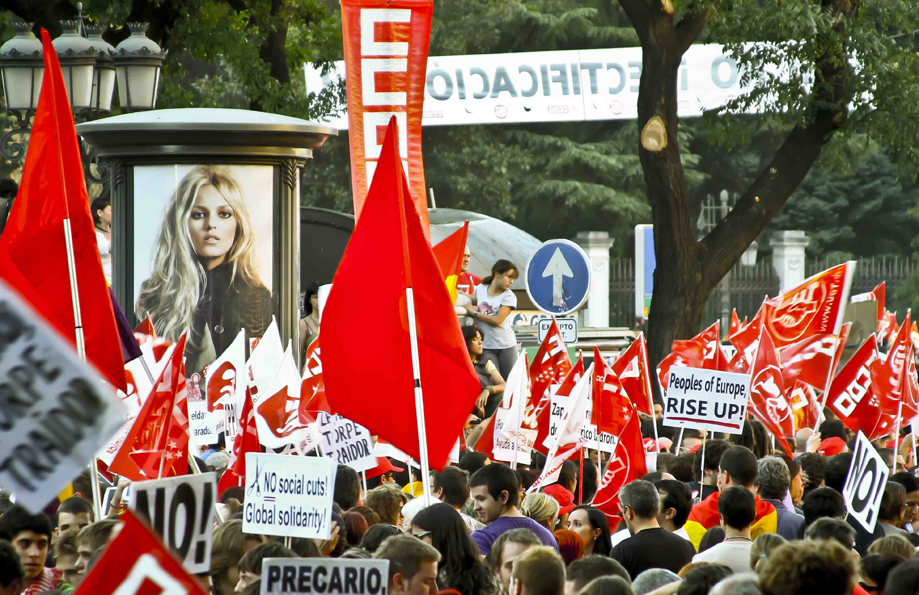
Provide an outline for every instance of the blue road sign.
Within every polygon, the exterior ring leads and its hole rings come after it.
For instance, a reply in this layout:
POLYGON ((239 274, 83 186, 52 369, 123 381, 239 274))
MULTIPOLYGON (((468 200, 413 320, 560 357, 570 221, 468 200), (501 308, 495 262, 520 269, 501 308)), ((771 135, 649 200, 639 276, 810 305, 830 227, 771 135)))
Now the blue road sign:
POLYGON ((587 299, 590 285, 590 263, 586 253, 576 244, 563 238, 544 242, 531 257, 527 265, 525 283, 527 292, 534 305, 542 311, 553 315, 566 315, 579 309, 587 299))

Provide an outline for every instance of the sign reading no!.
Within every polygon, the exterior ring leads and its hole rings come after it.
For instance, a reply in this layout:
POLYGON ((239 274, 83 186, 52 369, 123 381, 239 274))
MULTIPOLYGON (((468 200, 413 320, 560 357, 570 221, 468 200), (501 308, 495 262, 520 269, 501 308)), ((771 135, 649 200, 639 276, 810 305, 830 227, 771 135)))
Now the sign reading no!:
POLYGON ((669 427, 686 428, 735 434, 742 433, 749 395, 750 375, 683 367, 672 367, 669 372, 668 387, 664 401, 664 425, 669 427))

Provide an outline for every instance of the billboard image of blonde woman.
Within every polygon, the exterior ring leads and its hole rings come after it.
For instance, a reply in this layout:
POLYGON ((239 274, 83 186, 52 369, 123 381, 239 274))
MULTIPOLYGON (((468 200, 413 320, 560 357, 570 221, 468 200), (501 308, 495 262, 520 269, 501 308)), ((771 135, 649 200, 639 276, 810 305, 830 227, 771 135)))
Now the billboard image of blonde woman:
MULTIPOLYGON (((270 285, 271 221, 271 184, 257 202, 247 198, 237 175, 249 174, 247 188, 253 188, 252 174, 263 178, 265 166, 229 166, 195 165, 180 178, 165 205, 156 205, 156 200, 146 201, 135 213, 135 279, 144 279, 144 260, 148 263, 148 275, 139 286, 135 308, 138 320, 150 314, 158 336, 176 341, 185 329, 189 329, 186 369, 191 373, 214 361, 233 341, 241 329, 246 329, 248 337, 260 337, 271 322, 272 300, 270 285), (147 250, 143 249, 143 230, 149 235, 151 210, 160 211, 161 223, 147 250), (252 219, 252 212, 258 212, 260 220, 257 226, 252 219), (268 283, 263 280, 263 272, 268 272, 268 283), (268 251, 267 265, 264 256, 266 247, 268 251)), ((161 166, 149 166, 135 171, 135 198, 143 179, 162 186, 161 166)), ((175 168, 175 177, 189 166, 169 166, 175 168)))

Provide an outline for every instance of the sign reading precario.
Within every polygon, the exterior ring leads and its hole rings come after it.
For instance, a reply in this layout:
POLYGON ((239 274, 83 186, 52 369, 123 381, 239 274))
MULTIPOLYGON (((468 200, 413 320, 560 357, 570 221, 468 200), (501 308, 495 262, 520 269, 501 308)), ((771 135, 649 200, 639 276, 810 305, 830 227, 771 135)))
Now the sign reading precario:
POLYGON ((329 458, 303 457, 256 453, 246 453, 245 503, 243 513, 243 531, 247 533, 322 539, 328 539, 331 531, 332 500, 337 464, 329 458))
POLYGON ((389 580, 389 560, 306 558, 265 558, 262 563, 261 584, 261 595, 296 594, 387 595, 389 580))
POLYGON ((664 401, 664 426, 736 434, 742 433, 749 395, 750 377, 749 375, 686 367, 672 367, 669 372, 668 387, 664 401))

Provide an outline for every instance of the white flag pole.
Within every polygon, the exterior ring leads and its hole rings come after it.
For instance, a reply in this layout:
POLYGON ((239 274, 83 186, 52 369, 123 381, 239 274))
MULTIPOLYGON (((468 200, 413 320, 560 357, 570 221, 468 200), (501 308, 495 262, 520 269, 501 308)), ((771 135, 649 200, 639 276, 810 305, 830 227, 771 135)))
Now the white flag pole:
POLYGON ((420 365, 418 351, 417 334, 413 293, 413 287, 406 287, 406 300, 409 329, 414 386, 416 421, 418 432, 421 472, 425 503, 430 505, 431 486, 425 423, 423 395, 420 376, 420 365))
MULTIPOLYGON (((902 393, 898 405, 898 410, 895 425, 895 432, 893 436, 894 440, 894 449, 891 467, 891 475, 896 473, 897 456, 899 452, 898 441, 901 424, 902 406, 902 393)), ((902 382, 901 387, 902 389, 902 382)))
MULTIPOLYGON (((517 410, 516 429, 514 436, 514 453, 511 469, 516 470, 518 465, 518 453, 520 449, 520 439, 522 431, 522 422, 524 411, 524 403, 529 397, 525 390, 520 390, 525 386, 529 386, 529 382, 523 382, 515 377, 517 384, 514 388, 514 397, 517 401, 518 406, 517 410)), ((524 368, 521 372, 526 376, 526 356, 524 352, 518 355, 518 361, 524 358, 524 368)))

